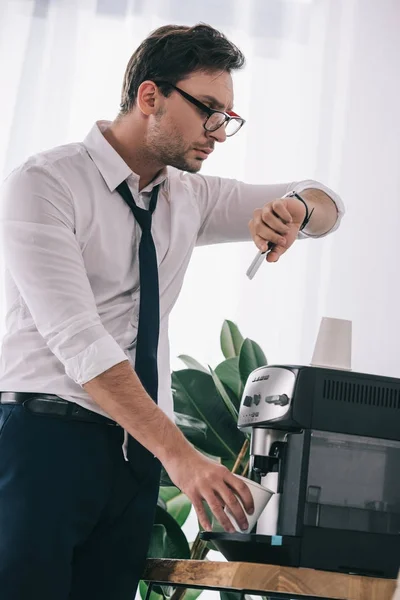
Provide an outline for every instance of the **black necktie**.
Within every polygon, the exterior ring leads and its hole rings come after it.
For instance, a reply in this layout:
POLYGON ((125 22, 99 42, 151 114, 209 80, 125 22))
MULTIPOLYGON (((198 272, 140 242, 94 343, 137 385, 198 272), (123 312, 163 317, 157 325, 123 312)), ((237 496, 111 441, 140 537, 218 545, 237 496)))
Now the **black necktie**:
POLYGON ((159 288, 157 258, 155 246, 151 232, 152 215, 155 209, 157 201, 159 186, 153 188, 148 211, 137 206, 127 183, 123 181, 116 189, 131 209, 142 231, 139 249, 140 295, 139 320, 136 349, 135 370, 143 386, 157 404, 158 382, 157 355, 159 332, 159 288))

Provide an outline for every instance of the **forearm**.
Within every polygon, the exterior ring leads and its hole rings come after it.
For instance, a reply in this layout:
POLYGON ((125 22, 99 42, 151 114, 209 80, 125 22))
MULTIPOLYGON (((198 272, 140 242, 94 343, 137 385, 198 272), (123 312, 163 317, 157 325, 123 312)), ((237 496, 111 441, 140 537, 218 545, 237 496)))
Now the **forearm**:
POLYGON ((300 194, 307 204, 309 212, 313 211, 309 222, 303 232, 311 236, 320 236, 330 231, 334 226, 338 217, 338 211, 335 202, 323 191, 316 189, 309 188, 304 190, 300 194))
POLYGON ((101 408, 106 412, 133 437, 159 459, 163 464, 166 458, 178 457, 189 452, 192 448, 178 428, 156 404, 146 392, 136 374, 127 360, 114 366, 110 369, 86 383, 83 387, 101 408))

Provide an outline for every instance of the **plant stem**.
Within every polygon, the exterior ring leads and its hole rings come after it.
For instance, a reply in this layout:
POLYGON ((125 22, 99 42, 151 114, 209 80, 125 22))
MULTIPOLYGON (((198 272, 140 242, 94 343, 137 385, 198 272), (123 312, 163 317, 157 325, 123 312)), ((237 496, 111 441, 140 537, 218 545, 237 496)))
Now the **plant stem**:
POLYGON ((190 556, 191 559, 198 559, 198 555, 201 549, 202 544, 204 544, 203 540, 200 539, 200 530, 197 534, 195 539, 192 545, 190 556))
POLYGON ((233 467, 231 472, 235 474, 238 470, 240 466, 242 461, 245 456, 249 446, 249 442, 247 438, 246 438, 241 449, 233 467))
POLYGON ((246 476, 249 468, 249 459, 244 467, 242 473, 240 474, 244 477, 246 476))

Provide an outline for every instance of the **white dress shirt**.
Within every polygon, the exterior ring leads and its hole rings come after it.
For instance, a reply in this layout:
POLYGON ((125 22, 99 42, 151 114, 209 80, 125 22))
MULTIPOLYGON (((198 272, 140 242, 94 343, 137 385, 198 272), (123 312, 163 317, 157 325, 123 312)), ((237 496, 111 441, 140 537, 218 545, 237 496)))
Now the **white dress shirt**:
POLYGON ((337 229, 343 210, 342 201, 333 191, 312 180, 273 185, 253 185, 230 179, 186 173, 169 167, 139 193, 139 179, 101 134, 108 122, 98 122, 83 142, 65 145, 31 157, 8 177, 3 187, 0 215, 4 268, 2 284, 5 290, 6 332, 2 345, 0 371, 0 391, 38 392, 55 394, 101 414, 106 414, 84 390, 82 385, 127 358, 134 366, 139 304, 138 246, 140 239, 140 229, 130 210, 115 189, 125 178, 138 205, 147 208, 153 186, 160 184, 157 206, 153 216, 152 231, 157 251, 160 295, 160 331, 158 357, 159 381, 159 406, 173 419, 168 337, 168 318, 179 294, 193 249, 197 245, 251 240, 248 224, 254 209, 293 190, 300 192, 307 188, 322 189, 333 199, 338 209, 337 229))

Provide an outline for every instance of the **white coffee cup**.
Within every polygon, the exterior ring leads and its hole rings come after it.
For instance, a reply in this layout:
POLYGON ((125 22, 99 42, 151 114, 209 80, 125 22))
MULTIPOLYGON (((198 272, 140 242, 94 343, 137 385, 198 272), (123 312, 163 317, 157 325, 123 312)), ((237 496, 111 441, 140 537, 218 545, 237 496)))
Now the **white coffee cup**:
POLYGON ((333 318, 323 317, 321 321, 319 330, 311 362, 311 365, 316 366, 339 369, 351 370, 352 325, 352 321, 348 320, 333 318))
POLYGON ((270 500, 274 493, 273 491, 247 478, 238 475, 234 475, 243 480, 247 485, 252 495, 254 504, 254 512, 250 516, 244 508, 240 498, 237 498, 242 506, 247 518, 249 524, 247 530, 242 530, 229 510, 225 507, 224 511, 225 511, 236 531, 243 533, 249 533, 254 527, 264 509, 270 500))

